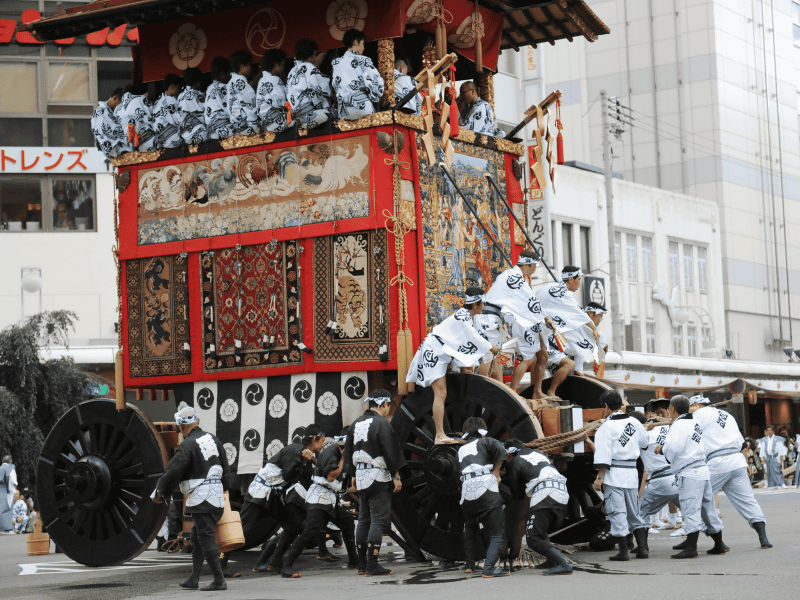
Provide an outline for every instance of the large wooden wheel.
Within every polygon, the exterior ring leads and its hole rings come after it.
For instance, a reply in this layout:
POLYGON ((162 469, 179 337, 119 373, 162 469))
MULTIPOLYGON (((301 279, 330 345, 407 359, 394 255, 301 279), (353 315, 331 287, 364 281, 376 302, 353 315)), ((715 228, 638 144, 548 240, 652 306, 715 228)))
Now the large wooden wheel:
POLYGON ((37 495, 42 521, 50 536, 66 555, 77 562, 90 566, 104 566, 122 563, 135 557, 151 544, 166 516, 167 505, 151 503, 149 496, 168 459, 164 446, 151 422, 138 410, 132 407, 118 413, 115 401, 102 399, 81 403, 64 414, 47 437, 38 463, 37 476, 37 495))
MULTIPOLYGON (((407 465, 403 475, 403 489, 393 502, 393 516, 395 524, 403 537, 423 551, 450 560, 462 560, 464 556, 462 539, 463 519, 459 504, 461 483, 457 457, 457 446, 435 446, 432 413, 433 392, 431 388, 418 388, 414 393, 406 396, 392 417, 392 425, 399 439, 407 465)), ((490 436, 502 440, 511 437, 527 442, 542 436, 538 422, 524 402, 506 386, 486 377, 469 374, 449 374, 446 379, 448 392, 445 407, 445 432, 460 432, 463 422, 470 416, 480 416, 486 421, 490 436)))

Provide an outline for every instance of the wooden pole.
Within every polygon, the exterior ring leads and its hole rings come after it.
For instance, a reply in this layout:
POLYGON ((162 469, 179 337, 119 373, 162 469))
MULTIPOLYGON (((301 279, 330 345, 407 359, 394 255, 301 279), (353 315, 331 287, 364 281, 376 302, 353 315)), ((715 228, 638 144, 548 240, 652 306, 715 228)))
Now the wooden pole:
POLYGON ((115 389, 116 407, 119 412, 127 408, 125 396, 123 373, 123 363, 122 350, 117 350, 115 357, 115 389))
POLYGON ((384 82, 384 91, 381 100, 381 105, 386 108, 391 108, 395 106, 395 89, 394 64, 395 60, 394 43, 391 38, 387 38, 378 40, 378 63, 377 67, 384 82))

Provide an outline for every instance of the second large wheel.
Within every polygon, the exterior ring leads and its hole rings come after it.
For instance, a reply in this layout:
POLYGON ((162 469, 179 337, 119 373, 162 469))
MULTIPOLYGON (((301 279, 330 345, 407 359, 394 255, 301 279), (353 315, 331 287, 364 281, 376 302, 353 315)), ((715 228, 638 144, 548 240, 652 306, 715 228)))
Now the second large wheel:
MULTIPOLYGON (((394 520, 404 538, 413 540, 421 550, 449 560, 462 560, 464 556, 462 538, 463 520, 459 502, 461 488, 456 445, 434 446, 434 428, 432 414, 433 392, 431 388, 422 388, 405 397, 392 418, 392 425, 399 439, 407 464, 403 479, 403 489, 393 503, 394 520)), ((449 374, 446 379, 448 392, 445 407, 445 432, 459 432, 465 419, 472 416, 482 417, 487 423, 489 436, 499 439, 515 438, 527 443, 542 436, 538 422, 523 401, 506 386, 486 377, 468 374, 449 374)))
POLYGON ((42 522, 53 540, 71 559, 88 566, 102 566, 118 564, 132 559, 149 546, 166 516, 167 504, 153 504, 149 497, 166 463, 166 450, 151 422, 138 410, 131 407, 118 412, 114 400, 96 400, 78 404, 62 416, 45 441, 37 467, 37 494, 42 522))

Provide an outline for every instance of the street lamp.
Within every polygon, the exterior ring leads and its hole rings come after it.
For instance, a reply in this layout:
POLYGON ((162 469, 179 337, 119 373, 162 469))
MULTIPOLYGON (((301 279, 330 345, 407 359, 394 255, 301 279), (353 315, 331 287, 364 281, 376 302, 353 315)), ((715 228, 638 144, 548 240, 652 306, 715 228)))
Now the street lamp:
POLYGON ((38 293, 39 299, 39 312, 42 312, 42 269, 37 267, 21 267, 21 318, 25 317, 24 305, 25 293, 38 293))

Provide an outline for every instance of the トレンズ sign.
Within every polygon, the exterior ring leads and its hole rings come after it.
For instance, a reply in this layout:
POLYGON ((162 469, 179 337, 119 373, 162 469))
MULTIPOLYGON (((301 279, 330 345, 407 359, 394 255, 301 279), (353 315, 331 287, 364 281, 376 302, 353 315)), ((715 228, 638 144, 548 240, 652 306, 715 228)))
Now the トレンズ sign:
POLYGON ((102 152, 94 148, 68 147, 7 147, 0 147, 0 173, 5 174, 12 173, 21 174, 61 174, 104 173, 110 171, 110 166, 102 152))

